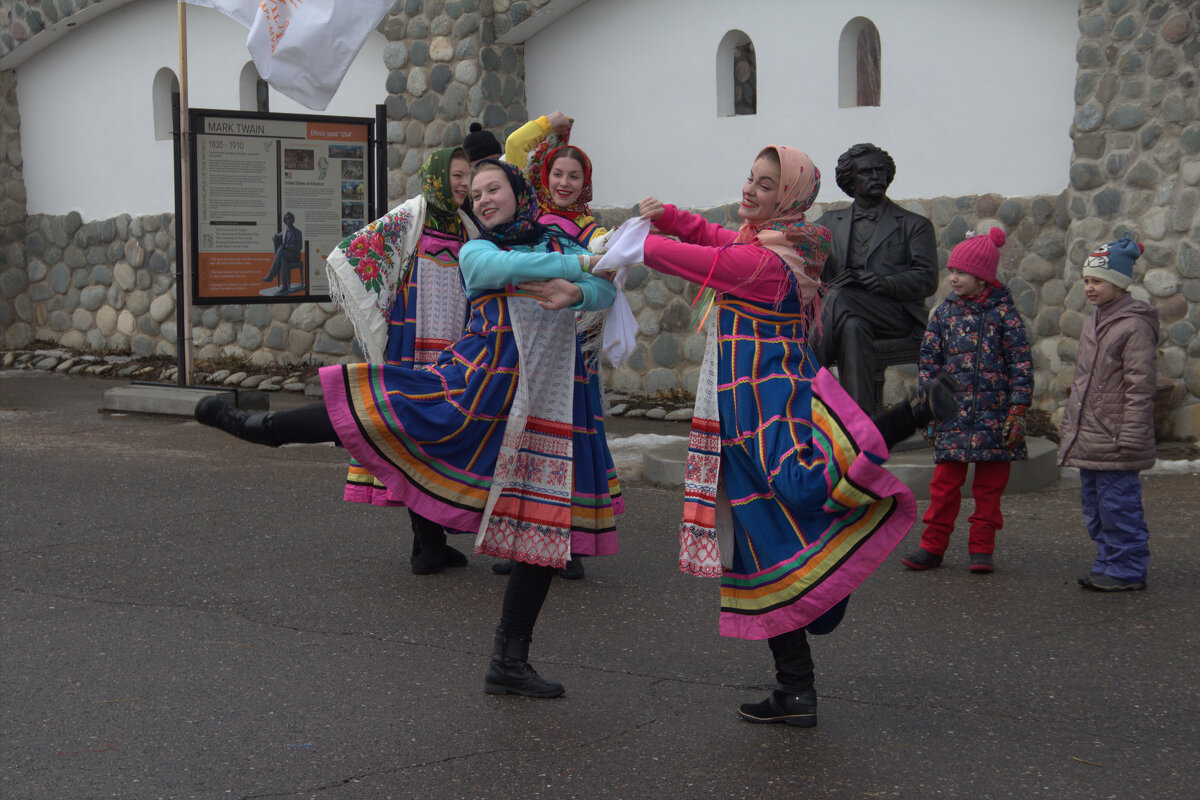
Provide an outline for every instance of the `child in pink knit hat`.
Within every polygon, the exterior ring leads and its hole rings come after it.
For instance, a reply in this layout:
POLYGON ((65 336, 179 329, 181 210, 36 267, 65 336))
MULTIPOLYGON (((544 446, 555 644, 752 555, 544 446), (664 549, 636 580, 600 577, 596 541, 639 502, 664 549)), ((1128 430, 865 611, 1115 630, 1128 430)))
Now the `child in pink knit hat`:
POLYGON ((979 574, 992 573, 995 533, 1004 525, 999 503, 1009 478, 1012 461, 1026 459, 1024 415, 1031 403, 1033 384, 1031 356, 1025 328, 1008 289, 996 280, 1000 249, 1007 239, 1002 229, 993 227, 987 235, 971 236, 955 247, 948 260, 951 294, 933 311, 924 336, 920 357, 920 381, 924 385, 941 372, 949 373, 959 383, 957 416, 932 424, 936 466, 930 487, 930 506, 924 517, 925 528, 918 548, 901 559, 912 570, 924 570, 941 565, 956 520, 969 464, 976 465, 972 489, 976 509, 969 519, 969 571, 979 574))

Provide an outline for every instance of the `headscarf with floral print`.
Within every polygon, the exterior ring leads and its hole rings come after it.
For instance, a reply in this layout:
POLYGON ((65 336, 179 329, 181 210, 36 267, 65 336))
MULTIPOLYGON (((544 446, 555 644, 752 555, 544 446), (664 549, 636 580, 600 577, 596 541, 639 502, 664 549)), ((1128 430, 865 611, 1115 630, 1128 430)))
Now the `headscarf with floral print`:
POLYGON ((466 161, 466 156, 461 147, 456 148, 443 148, 432 152, 420 168, 419 175, 423 195, 427 201, 426 218, 423 226, 452 235, 459 235, 462 230, 462 224, 458 214, 459 207, 454 198, 450 183, 450 165, 456 156, 466 161))
POLYGON ((538 243, 547 233, 546 227, 536 221, 540 213, 535 191, 516 166, 491 158, 475 163, 474 176, 487 166, 499 167, 504 173, 516 199, 516 211, 512 220, 498 225, 492 228, 487 228, 482 221, 476 220, 479 225, 481 237, 504 247, 516 245, 532 245, 538 243))
POLYGON ((763 150, 775 150, 780 162, 780 176, 776 205, 769 219, 761 223, 743 223, 738 232, 737 242, 756 242, 780 256, 793 272, 802 299, 807 303, 816 297, 820 286, 819 276, 832 248, 831 233, 823 226, 805 221, 805 212, 814 202, 820 187, 820 173, 807 155, 800 151, 786 146, 770 145, 763 150))
POLYGON ((583 217, 592 217, 588 203, 592 198, 592 165, 587 155, 577 147, 565 143, 564 138, 559 145, 550 149, 545 141, 539 145, 531 156, 529 164, 530 180, 534 186, 542 213, 553 213, 577 221, 583 217), (583 183, 580 194, 569 206, 563 207, 555 203, 550 191, 549 178, 554 163, 557 158, 568 158, 579 162, 583 170, 583 183))

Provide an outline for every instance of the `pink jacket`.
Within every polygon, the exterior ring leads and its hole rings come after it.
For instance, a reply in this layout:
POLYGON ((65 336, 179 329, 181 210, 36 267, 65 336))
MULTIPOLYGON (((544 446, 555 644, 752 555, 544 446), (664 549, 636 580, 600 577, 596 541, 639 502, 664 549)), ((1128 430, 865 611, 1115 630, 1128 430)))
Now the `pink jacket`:
POLYGON ((644 245, 645 265, 657 271, 678 276, 697 284, 706 285, 721 293, 728 293, 743 299, 767 303, 777 302, 792 286, 788 267, 778 255, 760 245, 748 243, 736 243, 737 232, 707 221, 703 217, 667 204, 662 216, 654 223, 654 227, 666 234, 679 237, 680 241, 661 236, 648 236, 644 245))
POLYGON ((1151 467, 1155 460, 1155 435, 1153 418, 1159 321, 1156 309, 1126 294, 1106 306, 1098 307, 1084 327, 1077 353, 1074 379, 1060 429, 1059 465, 1103 471, 1140 470, 1151 467))

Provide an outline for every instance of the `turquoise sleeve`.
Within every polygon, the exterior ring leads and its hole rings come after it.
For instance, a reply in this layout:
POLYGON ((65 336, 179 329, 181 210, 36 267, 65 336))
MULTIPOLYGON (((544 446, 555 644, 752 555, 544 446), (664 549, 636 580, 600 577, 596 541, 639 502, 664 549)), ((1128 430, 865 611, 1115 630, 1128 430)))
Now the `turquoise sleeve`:
POLYGON ((473 240, 463 245, 459 257, 459 263, 468 296, 525 281, 534 281, 562 278, 576 283, 587 274, 582 270, 578 256, 554 252, 538 253, 520 250, 502 250, 493 243, 482 240, 473 240))
POLYGON ((583 290, 583 299, 578 303, 569 307, 573 310, 582 311, 602 310, 611 306, 616 297, 616 289, 613 283, 607 279, 589 274, 586 274, 580 279, 573 282, 583 290))

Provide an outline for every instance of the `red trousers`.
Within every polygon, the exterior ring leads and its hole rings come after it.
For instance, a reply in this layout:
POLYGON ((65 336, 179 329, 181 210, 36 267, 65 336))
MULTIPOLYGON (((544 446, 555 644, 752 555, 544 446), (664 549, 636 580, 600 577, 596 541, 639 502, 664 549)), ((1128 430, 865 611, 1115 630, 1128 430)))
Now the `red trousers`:
MULTIPOLYGON (((943 461, 936 464, 930 487, 930 505, 923 519, 925 527, 920 546, 927 551, 939 556, 945 553, 961 505, 962 489, 965 482, 969 464, 964 462, 943 461)), ((969 553, 991 554, 994 550, 995 533, 1004 526, 999 502, 1010 477, 1011 462, 975 462, 975 472, 972 484, 972 493, 976 509, 969 519, 969 553)))

